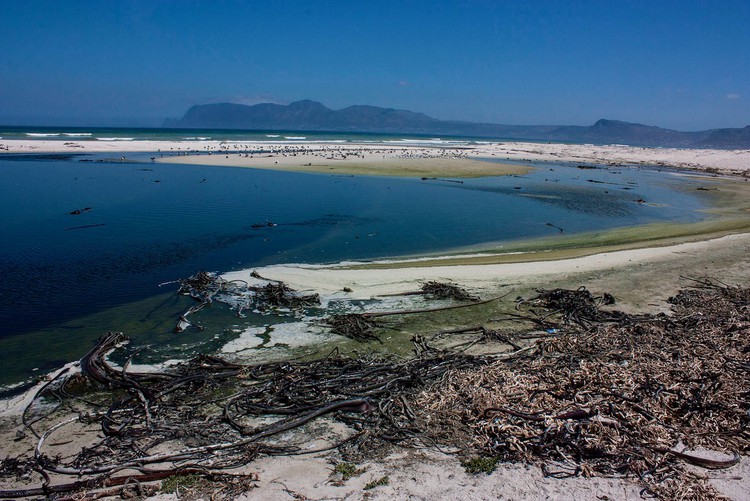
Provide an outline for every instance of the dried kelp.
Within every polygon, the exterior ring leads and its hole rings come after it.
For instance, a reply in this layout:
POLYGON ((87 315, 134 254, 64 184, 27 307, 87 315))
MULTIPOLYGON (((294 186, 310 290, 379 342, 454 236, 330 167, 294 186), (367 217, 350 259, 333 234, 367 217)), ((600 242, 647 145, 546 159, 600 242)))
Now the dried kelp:
POLYGON ((211 304, 219 293, 241 293, 243 286, 247 286, 246 282, 228 281, 218 276, 217 274, 203 271, 200 271, 194 275, 185 279, 178 280, 180 287, 177 294, 190 296, 199 303, 190 307, 187 311, 180 316, 174 330, 177 333, 182 332, 193 324, 188 320, 188 316, 198 311, 211 304))
POLYGON ((200 271, 194 275, 187 278, 178 280, 180 287, 177 294, 189 295, 197 301, 203 303, 210 303, 216 294, 229 289, 235 283, 224 280, 215 273, 200 271))
POLYGON ((549 290, 539 290, 539 295, 527 300, 521 299, 517 301, 516 309, 531 308, 540 306, 544 307, 546 311, 545 315, 535 320, 547 327, 558 326, 560 325, 552 322, 548 319, 561 312, 560 319, 566 324, 573 323, 583 328, 596 322, 616 322, 626 320, 628 316, 619 311, 601 310, 598 306, 615 304, 615 300, 611 295, 606 293, 601 296, 594 296, 584 286, 576 290, 559 289, 549 290))
POLYGON ((519 302, 537 308, 527 318, 550 325, 565 326, 558 335, 538 341, 535 356, 518 362, 498 362, 482 368, 456 371, 446 375, 439 385, 426 389, 413 405, 443 438, 451 435, 443 429, 463 425, 472 436, 476 452, 506 461, 553 462, 559 466, 547 472, 556 475, 637 475, 650 492, 666 499, 693 493, 695 499, 709 499, 717 494, 681 467, 684 462, 711 468, 727 468, 740 460, 738 454, 750 450, 750 291, 703 280, 696 289, 686 290, 669 300, 674 306, 672 315, 630 315, 599 308, 610 300, 596 298, 584 289, 545 291, 532 300, 519 302), (703 448, 721 453, 720 458, 708 459, 687 450, 703 448))
POLYGON ((461 301, 479 301, 478 297, 470 294, 463 288, 453 284, 434 281, 428 281, 423 284, 420 290, 383 295, 380 297, 397 296, 425 295, 433 299, 451 299, 461 301))
POLYGON ((320 305, 320 299, 318 294, 303 295, 298 293, 281 282, 270 282, 264 286, 251 288, 255 293, 254 299, 261 309, 277 308, 296 309, 308 308, 320 305))
POLYGON ((478 297, 470 294, 464 289, 455 285, 447 283, 443 283, 435 281, 427 281, 421 288, 422 292, 436 299, 452 299, 460 301, 479 301, 478 297))
MULTIPOLYGON (((247 365, 205 355, 163 371, 140 373, 112 366, 104 356, 126 340, 120 333, 108 334, 81 360, 81 375, 66 374, 44 386, 25 414, 39 437, 33 458, 3 461, 0 475, 74 476, 77 483, 96 479, 94 486, 128 468, 145 475, 176 473, 175 467, 214 472, 246 464, 261 455, 299 454, 329 433, 319 426, 323 418, 344 423, 348 430, 317 450, 338 449, 342 454, 369 457, 390 445, 447 445, 469 454, 541 464, 547 476, 616 475, 637 477, 649 492, 663 498, 711 499, 717 493, 684 467, 688 463, 707 468, 729 468, 750 450, 750 291, 703 280, 671 299, 671 315, 632 315, 608 309, 608 296, 594 296, 584 289, 543 291, 535 298, 517 301, 523 314, 513 314, 514 321, 529 321, 532 331, 543 324, 561 326, 555 334, 529 342, 526 336, 478 326, 437 333, 441 335, 478 335, 476 342, 515 342, 515 352, 477 356, 431 348, 423 335, 413 338, 417 357, 343 356, 335 352, 324 358, 247 365), (57 455, 51 438, 74 426, 97 430, 101 436, 72 456, 57 455), (700 448, 724 454, 719 457, 703 457, 700 448), (49 400, 66 402, 50 411, 49 400)), ((4 490, 0 496, 40 495, 4 490)), ((373 320, 375 313, 352 318, 373 320)))
POLYGON ((325 319, 325 324, 329 326, 332 333, 344 336, 362 342, 377 341, 381 340, 373 333, 380 324, 375 320, 365 314, 348 313, 350 314, 342 314, 334 315, 325 319))
MULTIPOLYGON (((126 341, 122 333, 108 333, 81 361, 81 375, 98 386, 100 404, 93 406, 68 393, 70 407, 80 407, 80 413, 58 422, 39 434, 33 462, 3 463, 3 469, 16 475, 18 468, 77 477, 95 476, 97 482, 124 469, 136 469, 144 473, 177 471, 172 465, 178 463, 180 469, 202 469, 209 472, 245 465, 260 455, 297 454, 302 445, 315 441, 317 437, 300 434, 294 439, 284 433, 302 427, 325 415, 349 425, 353 433, 329 447, 338 447, 345 443, 357 450, 373 450, 391 443, 420 442, 424 432, 405 396, 449 371, 485 363, 481 359, 432 351, 426 356, 406 359, 375 357, 350 358, 333 353, 323 359, 250 365, 235 364, 216 357, 201 356, 166 371, 139 373, 113 367, 104 356, 126 341), (102 438, 70 458, 47 453, 51 438, 69 426, 90 426, 98 425, 102 438), (111 401, 105 404, 103 395, 111 395, 111 401)), ((43 390, 30 406, 29 413, 43 412, 45 398, 59 395, 67 379, 61 379, 43 390)), ((71 489, 90 486, 94 483, 71 483, 71 489)))

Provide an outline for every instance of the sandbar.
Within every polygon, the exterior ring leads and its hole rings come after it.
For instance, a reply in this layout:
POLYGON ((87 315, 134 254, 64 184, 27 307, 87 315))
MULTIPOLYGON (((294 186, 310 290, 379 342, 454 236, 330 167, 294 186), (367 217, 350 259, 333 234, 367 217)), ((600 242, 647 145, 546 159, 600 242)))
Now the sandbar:
MULTIPOLYGON (((384 262, 382 267, 369 265, 361 267, 353 267, 351 263, 331 265, 314 265, 296 264, 274 265, 256 269, 224 273, 225 279, 251 281, 250 272, 257 271, 264 277, 281 281, 298 290, 313 291, 326 295, 338 293, 351 299, 368 299, 382 295, 394 294, 417 289, 420 284, 429 280, 446 281, 467 284, 476 289, 496 292, 501 284, 549 281, 558 282, 560 278, 576 275, 604 275, 616 270, 674 261, 687 262, 692 255, 696 264, 690 266, 698 273, 701 265, 709 272, 711 262, 723 255, 727 266, 733 266, 750 249, 750 233, 741 233, 710 239, 658 247, 648 247, 597 253, 580 257, 537 261, 527 257, 520 262, 509 262, 493 264, 469 264, 472 256, 464 256, 468 264, 452 265, 449 259, 441 266, 441 258, 426 260, 430 266, 422 266, 422 261, 397 260, 384 262), (350 289, 352 293, 342 294, 343 289, 350 289)), ((745 278, 750 278, 750 270, 746 273, 739 273, 745 278)))
POLYGON ((158 162, 266 169, 283 171, 346 175, 386 176, 391 177, 442 177, 465 178, 510 175, 522 175, 529 171, 530 167, 519 164, 477 160, 461 155, 444 154, 440 155, 424 150, 421 157, 410 151, 415 156, 403 156, 383 150, 370 150, 359 155, 344 154, 330 155, 328 151, 319 150, 313 153, 296 154, 272 153, 257 155, 227 154, 172 156, 158 159, 158 162))
POLYGON ((372 174, 374 166, 381 165, 376 170, 377 175, 410 175, 417 176, 434 172, 417 163, 441 165, 436 174, 449 176, 502 175, 509 166, 533 162, 562 162, 586 164, 663 166, 747 176, 750 169, 750 149, 734 150, 664 148, 618 145, 604 145, 491 141, 469 141, 462 147, 407 146, 389 146, 366 144, 314 143, 232 142, 186 140, 182 141, 105 141, 21 140, 0 140, 0 153, 117 153, 154 152, 157 160, 180 163, 199 163, 209 165, 234 165, 260 168, 293 169, 329 173, 342 165, 349 165, 354 174, 372 174), (491 160, 505 166, 494 167, 455 163, 454 160, 491 160), (404 174, 399 172, 409 161, 417 160, 414 173, 404 174), (253 155, 252 163, 240 156, 242 151, 266 152, 253 155))

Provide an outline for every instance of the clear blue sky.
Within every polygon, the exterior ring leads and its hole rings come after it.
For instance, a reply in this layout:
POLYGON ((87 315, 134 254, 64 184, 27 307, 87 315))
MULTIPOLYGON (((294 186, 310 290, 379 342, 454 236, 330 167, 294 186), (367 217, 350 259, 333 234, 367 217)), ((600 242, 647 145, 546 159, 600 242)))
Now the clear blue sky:
POLYGON ((602 117, 686 130, 750 125, 750 0, 613 1, 345 1, 51 0, 3 0, 0 4, 0 124, 160 125, 165 117, 180 117, 192 104, 234 102, 250 104, 315 99, 336 110, 357 103, 419 111, 437 118, 512 124, 590 124, 602 117))

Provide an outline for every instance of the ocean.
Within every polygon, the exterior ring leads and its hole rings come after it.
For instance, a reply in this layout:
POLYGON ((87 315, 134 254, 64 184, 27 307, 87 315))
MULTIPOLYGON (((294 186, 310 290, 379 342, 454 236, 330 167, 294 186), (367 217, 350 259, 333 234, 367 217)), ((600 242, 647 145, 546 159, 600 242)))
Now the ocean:
POLYGON ((0 143, 3 139, 30 140, 90 141, 205 141, 245 142, 302 143, 306 144, 322 142, 329 143, 357 143, 391 145, 408 145, 419 144, 439 146, 458 146, 491 142, 493 139, 445 136, 437 137, 431 135, 327 132, 315 131, 244 131, 232 129, 204 129, 138 128, 61 127, 20 127, 0 126, 0 143))
MULTIPOLYGON (((290 320, 252 314, 241 320, 221 309, 204 315, 204 330, 173 334, 176 317, 192 302, 176 295, 175 281, 202 270, 224 272, 281 263, 323 263, 439 254, 466 247, 496 246, 524 239, 564 235, 660 222, 692 222, 702 220, 706 204, 696 190, 698 181, 662 169, 605 167, 581 170, 574 165, 543 163, 527 175, 455 180, 434 180, 295 173, 224 167, 151 163, 152 153, 128 154, 128 162, 120 162, 118 154, 0 155, 0 243, 0 352, 4 353, 0 386, 28 381, 84 354, 99 335, 109 330, 124 331, 133 338, 130 353, 138 353, 137 362, 155 362, 201 352, 214 352, 236 339, 238 330, 290 320)), ((126 141, 207 138, 230 141, 311 141, 387 144, 469 145, 477 139, 311 132, 237 131, 149 129, 1 128, 0 138, 49 139, 84 141, 117 138, 126 141)))

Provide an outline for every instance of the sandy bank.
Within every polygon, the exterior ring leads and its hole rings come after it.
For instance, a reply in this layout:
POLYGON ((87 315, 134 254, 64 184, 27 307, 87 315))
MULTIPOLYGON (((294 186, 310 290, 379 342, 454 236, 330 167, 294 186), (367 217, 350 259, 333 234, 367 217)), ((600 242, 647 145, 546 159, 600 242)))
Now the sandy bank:
MULTIPOLYGON (((310 290, 323 294, 342 293, 344 287, 353 290, 345 297, 365 299, 380 295, 397 293, 418 289, 420 284, 428 280, 451 281, 468 285, 475 289, 497 289, 499 285, 516 282, 555 282, 568 275, 592 274, 609 270, 624 270, 649 264, 688 260, 688 256, 707 257, 722 250, 750 251, 750 234, 738 234, 705 241, 689 242, 670 246, 634 249, 603 253, 571 259, 497 264, 435 265, 427 267, 413 266, 403 263, 392 262, 390 267, 382 269, 352 269, 347 265, 280 265, 261 268, 257 270, 264 277, 282 281, 298 290, 310 290)), ((252 269, 224 274, 224 278, 231 280, 251 280, 249 275, 252 269)))
MULTIPOLYGON (((689 284, 681 276, 714 276, 729 284, 750 282, 750 235, 743 234, 666 247, 610 252, 584 258, 532 263, 460 266, 440 266, 391 270, 352 270, 339 267, 289 266, 271 266, 257 270, 265 277, 284 280, 297 289, 353 297, 368 298, 375 295, 416 289, 418 284, 430 279, 455 281, 486 297, 495 290, 514 291, 508 298, 511 303, 516 294, 525 295, 535 287, 577 287, 583 285, 596 292, 609 291, 617 298, 619 308, 666 310, 665 300, 679 288, 689 284), (352 287, 353 293, 343 293, 343 287, 352 287)), ((341 484, 334 483, 333 466, 338 457, 319 454, 285 457, 263 457, 248 464, 240 470, 257 474, 254 487, 243 495, 243 499, 273 500, 296 499, 572 499, 586 500, 607 499, 639 499, 640 486, 633 479, 581 478, 558 479, 544 476, 537 465, 503 464, 491 475, 468 475, 455 457, 434 451, 404 450, 376 459, 367 459, 357 465, 363 473, 341 484), (388 482, 371 490, 367 484, 387 477, 388 482)), ((744 456, 739 464, 729 469, 709 472, 712 485, 731 499, 743 500, 748 487, 748 459, 744 456)), ((16 440, 16 431, 22 428, 17 416, 3 415, 0 419, 0 436, 5 454, 31 454, 36 441, 30 434, 22 440, 16 440)), ((69 436, 54 447, 72 454, 96 439, 95 434, 69 436)), ((177 499, 175 495, 159 494, 158 499, 177 499)), ((243 273, 232 273, 226 278, 244 278, 243 273)), ((466 318, 452 318, 453 322, 464 323, 466 318)), ((695 469, 700 475, 707 471, 695 469)), ((40 481, 35 477, 32 486, 40 481)))
POLYGON ((600 146, 552 143, 536 143, 508 142, 495 144, 477 149, 476 154, 515 160, 559 161, 570 162, 589 162, 610 164, 658 165, 689 169, 712 170, 730 173, 747 173, 750 169, 750 150, 679 149, 675 148, 651 148, 620 145, 604 145, 600 146))
MULTIPOLYGON (((370 174, 373 162, 378 163, 385 159, 397 161, 399 165, 405 160, 420 160, 461 159, 469 160, 482 159, 523 161, 560 161, 564 162, 642 165, 658 165, 741 174, 750 171, 750 150, 733 150, 650 148, 616 145, 603 146, 551 143, 495 142, 484 144, 468 144, 460 149, 412 146, 389 146, 365 144, 285 143, 222 143, 218 141, 79 141, 43 140, 0 140, 0 153, 48 153, 159 152, 167 156, 184 158, 169 158, 165 161, 176 162, 204 163, 211 165, 246 165, 244 158, 239 158, 239 151, 277 151, 276 158, 260 161, 256 155, 252 166, 260 168, 277 168, 295 166, 317 172, 330 172, 332 166, 343 162, 360 168, 352 174, 370 174), (183 157, 199 154, 198 159, 183 157), (303 156, 305 151, 312 152, 307 158, 303 156), (295 152, 297 156, 283 156, 295 152)), ((466 175, 497 175, 491 170, 485 174, 482 170, 490 167, 473 166, 477 171, 466 175)), ((415 176, 424 171, 424 167, 416 167, 415 176)))
POLYGON ((358 156, 346 155, 326 156, 326 151, 289 156, 285 154, 270 154, 247 156, 236 154, 193 155, 162 158, 158 162, 241 167, 315 173, 409 177, 457 177, 464 178, 521 174, 528 172, 529 168, 518 164, 500 163, 476 160, 457 155, 437 155, 425 150, 424 156, 402 156, 397 154, 374 150, 358 156))

